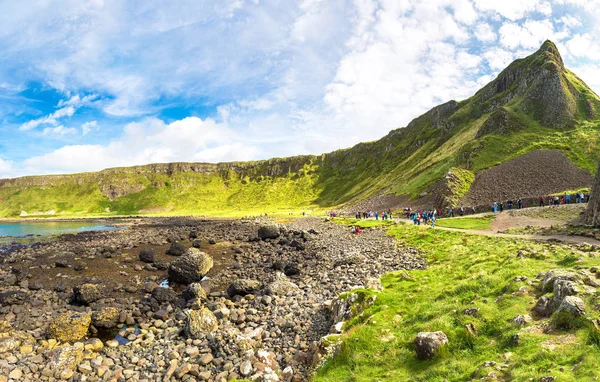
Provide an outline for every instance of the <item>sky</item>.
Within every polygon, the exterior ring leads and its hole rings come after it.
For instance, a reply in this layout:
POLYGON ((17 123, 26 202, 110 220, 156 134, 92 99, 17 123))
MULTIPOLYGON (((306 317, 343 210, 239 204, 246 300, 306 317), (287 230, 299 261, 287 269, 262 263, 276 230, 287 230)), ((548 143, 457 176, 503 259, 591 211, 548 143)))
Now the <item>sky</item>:
POLYGON ((263 159, 304 154, 318 154, 378 139, 440 103, 468 98, 492 79, 513 60, 534 53, 547 38, 556 43, 567 66, 600 94, 600 0, 222 0, 214 1, 192 0, 0 0, 0 179, 27 175, 94 171, 111 167, 175 161, 214 162, 263 159))

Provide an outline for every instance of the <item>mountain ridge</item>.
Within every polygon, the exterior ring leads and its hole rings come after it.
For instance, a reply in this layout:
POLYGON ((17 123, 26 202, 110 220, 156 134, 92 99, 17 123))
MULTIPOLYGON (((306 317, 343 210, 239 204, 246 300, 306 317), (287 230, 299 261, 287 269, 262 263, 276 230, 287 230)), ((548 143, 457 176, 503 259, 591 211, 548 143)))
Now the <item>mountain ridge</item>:
POLYGON ((596 150, 600 145, 598 111, 600 99, 582 80, 566 68, 556 46, 549 40, 530 56, 514 61, 495 78, 472 96, 462 101, 451 100, 435 107, 412 120, 406 127, 392 130, 379 140, 359 143, 352 147, 318 155, 306 155, 247 162, 200 163, 182 162, 111 168, 91 173, 26 177, 0 180, 0 216, 16 216, 26 211, 85 214, 112 213, 128 214, 151 211, 177 213, 220 213, 224 211, 277 210, 338 207, 385 194, 406 195, 412 205, 444 207, 459 205, 479 172, 534 150, 558 150, 577 166, 593 174, 600 156, 596 150))

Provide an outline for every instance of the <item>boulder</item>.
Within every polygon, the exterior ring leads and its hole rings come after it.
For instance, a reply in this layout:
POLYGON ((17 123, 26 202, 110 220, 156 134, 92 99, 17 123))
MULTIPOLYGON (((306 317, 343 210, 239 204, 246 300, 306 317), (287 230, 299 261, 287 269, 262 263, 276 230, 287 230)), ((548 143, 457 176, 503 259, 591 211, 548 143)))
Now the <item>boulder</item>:
POLYGON ((282 273, 277 272, 277 279, 273 282, 269 284, 265 289, 265 293, 268 295, 277 295, 284 296, 291 292, 299 289, 296 284, 288 280, 286 276, 282 273))
POLYGON ((261 240, 270 239, 275 239, 279 237, 280 235, 281 230, 279 226, 275 224, 270 224, 266 225, 261 225, 258 231, 258 236, 261 240))
POLYGON ((554 310, 554 305, 552 299, 546 296, 542 296, 538 301, 533 309, 535 313, 536 313, 542 317, 547 317, 551 316, 554 310))
POLYGON ((553 291, 555 287, 555 283, 558 281, 565 280, 575 282, 579 279, 575 273, 559 269, 555 269, 547 272, 548 273, 542 274, 543 278, 541 287, 543 293, 545 293, 553 291))
POLYGON ((197 339, 207 334, 215 331, 218 327, 218 321, 214 314, 209 310, 205 307, 195 310, 186 310, 186 321, 184 330, 186 335, 188 338, 197 339))
POLYGON ((47 368, 52 371, 55 379, 63 380, 67 380, 72 377, 78 364, 82 361, 84 356, 83 352, 84 348, 83 347, 69 346, 61 346, 63 347, 55 348, 46 354, 49 360, 47 364, 47 368))
POLYGON ((187 301, 197 299, 206 300, 207 296, 205 290, 200 283, 193 283, 191 284, 190 284, 184 289, 182 293, 182 297, 187 301))
POLYGON ((175 242, 172 242, 170 247, 166 252, 167 255, 176 256, 182 256, 185 252, 186 251, 184 246, 179 242, 177 241, 173 241, 175 242))
POLYGON ((435 357, 443 346, 448 343, 448 339, 445 333, 441 331, 435 332, 422 332, 418 333, 416 338, 414 341, 415 350, 417 354, 417 358, 422 360, 431 359, 435 357))
POLYGON ((8 291, 0 293, 0 305, 4 306, 17 305, 21 305, 29 300, 29 296, 26 292, 20 291, 8 291))
POLYGON ((71 299, 73 303, 78 304, 84 305, 88 305, 102 298, 103 294, 98 286, 94 284, 84 284, 79 287, 73 287, 73 294, 71 299))
POLYGON ((581 298, 574 296, 566 296, 562 301, 554 313, 552 317, 552 321, 556 326, 564 328, 571 328, 576 318, 583 317, 585 314, 585 306, 583 301, 581 298))
POLYGON ((192 243, 192 247, 196 248, 200 248, 202 244, 201 240, 194 240, 192 243))
POLYGON ((47 336, 54 339, 65 342, 73 342, 81 340, 87 334, 91 320, 91 316, 85 313, 67 312, 55 317, 51 320, 46 332, 47 336))
POLYGON ((296 263, 288 263, 284 268, 284 274, 287 276, 294 276, 300 274, 300 269, 296 263))
POLYGON ((93 327, 110 329, 116 327, 119 319, 120 313, 118 309, 113 307, 103 307, 93 312, 92 313, 92 323, 93 327))
POLYGON ((567 296, 571 296, 579 294, 579 289, 577 283, 573 281, 565 279, 557 279, 554 283, 553 291, 554 293, 553 301, 555 307, 558 307, 567 296))
POLYGON ((155 260, 155 254, 153 251, 149 250, 142 250, 139 254, 139 260, 148 263, 153 263, 155 260))
POLYGON ((261 288, 261 284, 259 281, 246 279, 240 279, 235 281, 228 287, 227 292, 230 297, 233 297, 237 295, 244 296, 250 294, 255 294, 261 288))
POLYGON ((519 315, 512 319, 511 322, 516 325, 519 326, 525 326, 526 324, 531 322, 532 320, 531 316, 527 314, 523 315, 519 315))
POLYGON ((160 287, 160 286, 154 288, 151 293, 153 298, 160 303, 170 302, 176 299, 177 298, 176 294, 172 289, 165 287, 160 287))
POLYGON ((198 238, 198 232, 196 231, 190 231, 189 235, 189 239, 194 239, 198 238))
POLYGON ((200 281, 210 270, 213 266, 213 259, 205 253, 195 248, 189 248, 185 254, 176 260, 169 266, 168 275, 170 281, 186 284, 200 281))

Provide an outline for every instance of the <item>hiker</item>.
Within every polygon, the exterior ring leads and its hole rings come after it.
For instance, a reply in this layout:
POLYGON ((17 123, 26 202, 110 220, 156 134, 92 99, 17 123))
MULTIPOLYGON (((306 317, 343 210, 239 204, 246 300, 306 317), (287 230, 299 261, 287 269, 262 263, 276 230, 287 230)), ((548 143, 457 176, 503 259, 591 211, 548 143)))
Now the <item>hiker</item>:
POLYGON ((540 196, 539 201, 539 207, 543 207, 544 205, 544 197, 542 196, 540 196))
POLYGON ((379 213, 377 210, 375 213, 375 219, 378 220, 379 220, 379 213))
POLYGON ((566 196, 566 203, 569 204, 571 203, 571 196, 572 195, 568 194, 566 196))
POLYGON ((500 212, 503 212, 503 209, 504 207, 502 202, 499 202, 499 206, 500 212))
POLYGON ((454 217, 454 210, 451 208, 449 211, 449 213, 450 217, 454 217))
POLYGON ((459 215, 462 216, 464 215, 464 208, 461 206, 459 210, 459 215))
POLYGON ((435 227, 435 223, 436 219, 434 215, 431 220, 431 227, 435 227))

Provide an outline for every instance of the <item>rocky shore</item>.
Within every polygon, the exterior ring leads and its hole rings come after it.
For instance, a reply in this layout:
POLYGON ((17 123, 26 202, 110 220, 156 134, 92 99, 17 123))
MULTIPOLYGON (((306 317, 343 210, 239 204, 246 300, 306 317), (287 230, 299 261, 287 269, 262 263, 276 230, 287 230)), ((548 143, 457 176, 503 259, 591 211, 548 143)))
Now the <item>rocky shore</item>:
POLYGON ((424 268, 422 256, 411 248, 400 247, 380 229, 366 230, 359 235, 352 235, 347 227, 312 219, 301 219, 283 226, 264 221, 244 220, 207 220, 176 218, 141 219, 127 229, 110 232, 92 232, 61 236, 53 242, 3 248, 0 267, 0 382, 68 380, 75 381, 225 381, 235 379, 266 381, 305 381, 317 361, 322 337, 336 331, 333 302, 340 293, 373 284, 373 279, 390 270, 424 268))

